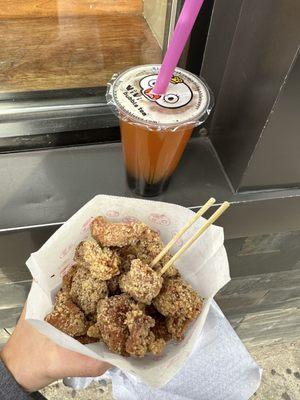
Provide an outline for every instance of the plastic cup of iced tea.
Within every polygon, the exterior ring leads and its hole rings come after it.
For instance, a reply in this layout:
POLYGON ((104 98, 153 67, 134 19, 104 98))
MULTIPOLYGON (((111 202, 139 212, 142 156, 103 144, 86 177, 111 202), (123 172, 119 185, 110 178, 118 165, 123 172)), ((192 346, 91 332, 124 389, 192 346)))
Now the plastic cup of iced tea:
POLYGON ((119 118, 123 151, 128 184, 130 189, 135 193, 141 196, 155 196, 163 192, 168 186, 170 179, 180 160, 194 128, 204 122, 212 108, 213 101, 211 93, 205 82, 195 75, 180 68, 176 68, 167 91, 164 95, 157 95, 152 92, 161 65, 142 65, 127 70, 118 75, 114 75, 111 81, 108 85, 107 100, 119 118))

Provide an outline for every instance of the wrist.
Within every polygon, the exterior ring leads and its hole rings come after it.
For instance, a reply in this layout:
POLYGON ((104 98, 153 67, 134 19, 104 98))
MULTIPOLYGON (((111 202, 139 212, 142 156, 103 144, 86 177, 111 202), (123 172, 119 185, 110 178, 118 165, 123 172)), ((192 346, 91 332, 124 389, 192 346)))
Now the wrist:
POLYGON ((43 368, 40 364, 39 368, 35 368, 34 365, 22 361, 22 357, 10 348, 9 343, 7 343, 2 350, 0 354, 0 358, 2 362, 6 368, 10 373, 21 388, 25 391, 30 393, 38 390, 48 384, 48 379, 43 375, 42 370, 43 368))

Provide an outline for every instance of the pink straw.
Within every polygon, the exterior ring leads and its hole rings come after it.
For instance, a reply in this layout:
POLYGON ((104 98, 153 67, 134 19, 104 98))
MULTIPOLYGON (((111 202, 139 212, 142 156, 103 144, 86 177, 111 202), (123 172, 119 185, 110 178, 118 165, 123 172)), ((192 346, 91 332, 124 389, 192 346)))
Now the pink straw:
POLYGON ((186 0, 184 4, 166 53, 155 85, 153 89, 153 94, 164 94, 167 90, 168 86, 179 60, 192 29, 199 12, 203 4, 204 0, 186 0))

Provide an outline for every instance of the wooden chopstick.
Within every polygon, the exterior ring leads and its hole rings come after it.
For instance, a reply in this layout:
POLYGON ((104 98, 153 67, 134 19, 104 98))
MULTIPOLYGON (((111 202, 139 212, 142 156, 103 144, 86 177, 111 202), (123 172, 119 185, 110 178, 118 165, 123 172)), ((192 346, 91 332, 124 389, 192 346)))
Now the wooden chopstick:
POLYGON ((226 200, 220 207, 219 207, 211 217, 207 220, 205 224, 203 224, 199 230, 182 246, 175 254, 164 266, 158 274, 163 275, 172 264, 200 237, 201 233, 202 234, 206 231, 209 226, 213 224, 230 205, 226 200))
POLYGON ((154 259, 149 266, 153 267, 164 257, 169 250, 185 232, 189 229, 192 224, 196 221, 214 204, 216 200, 214 198, 210 198, 200 209, 187 223, 184 227, 180 229, 170 241, 163 249, 154 259))

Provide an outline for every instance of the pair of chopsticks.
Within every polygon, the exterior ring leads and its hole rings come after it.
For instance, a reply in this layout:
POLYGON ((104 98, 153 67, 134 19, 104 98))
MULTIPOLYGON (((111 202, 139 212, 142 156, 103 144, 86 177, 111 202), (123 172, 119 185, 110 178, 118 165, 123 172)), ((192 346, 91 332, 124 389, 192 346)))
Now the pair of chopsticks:
MULTIPOLYGON (((199 229, 172 257, 163 267, 160 271, 161 277, 167 270, 187 249, 207 230, 209 226, 213 224, 230 205, 226 200, 199 229)), ((152 262, 150 266, 152 267, 156 265, 166 254, 170 249, 185 232, 214 204, 216 200, 214 198, 210 198, 193 217, 171 240, 164 248, 155 258, 152 262)))

